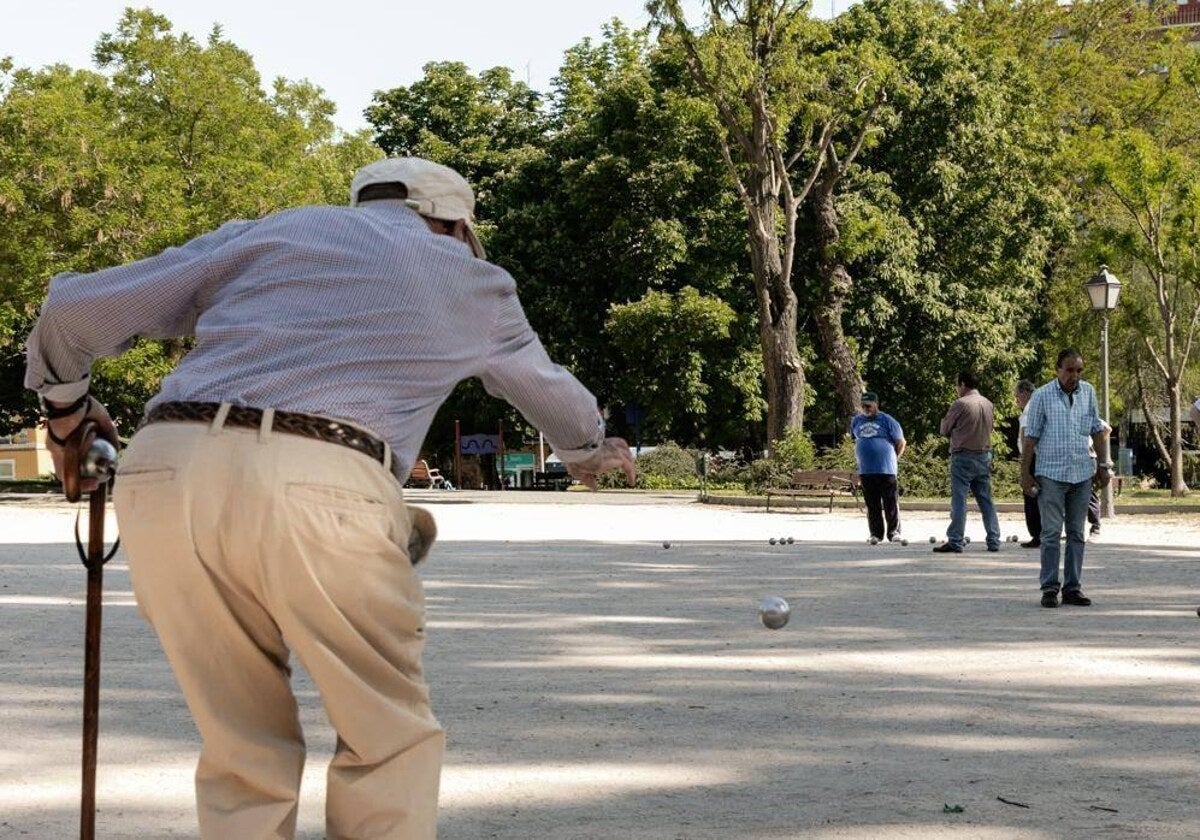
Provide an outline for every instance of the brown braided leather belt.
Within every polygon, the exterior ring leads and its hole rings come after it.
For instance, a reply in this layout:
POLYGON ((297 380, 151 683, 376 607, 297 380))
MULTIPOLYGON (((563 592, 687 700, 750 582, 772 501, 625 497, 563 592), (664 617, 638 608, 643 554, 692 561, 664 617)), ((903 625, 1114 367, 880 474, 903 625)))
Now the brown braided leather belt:
MULTIPOLYGON (((330 419, 296 412, 275 411, 271 430, 345 446, 368 456, 382 464, 385 463, 385 443, 360 429, 330 419)), ((146 416, 143 425, 159 422, 211 422, 216 416, 221 406, 216 403, 180 401, 157 404, 146 416)), ((224 424, 232 427, 259 428, 262 424, 263 410, 235 405, 230 407, 224 424)))

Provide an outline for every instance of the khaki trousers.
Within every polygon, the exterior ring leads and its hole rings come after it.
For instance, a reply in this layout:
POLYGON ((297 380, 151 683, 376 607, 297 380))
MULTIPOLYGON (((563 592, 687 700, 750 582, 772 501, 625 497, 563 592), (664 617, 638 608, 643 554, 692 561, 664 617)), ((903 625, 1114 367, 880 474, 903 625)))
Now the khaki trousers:
POLYGON ((156 630, 203 740, 195 787, 201 836, 207 840, 250 840, 294 837, 305 747, 290 681, 289 653, 293 650, 316 683, 338 742, 327 776, 326 829, 329 840, 357 838, 434 838, 444 735, 432 712, 420 661, 424 642, 424 594, 407 552, 411 521, 397 481, 377 462, 344 446, 269 431, 221 427, 220 418, 212 423, 158 423, 140 429, 124 454, 113 494, 139 609, 156 630))

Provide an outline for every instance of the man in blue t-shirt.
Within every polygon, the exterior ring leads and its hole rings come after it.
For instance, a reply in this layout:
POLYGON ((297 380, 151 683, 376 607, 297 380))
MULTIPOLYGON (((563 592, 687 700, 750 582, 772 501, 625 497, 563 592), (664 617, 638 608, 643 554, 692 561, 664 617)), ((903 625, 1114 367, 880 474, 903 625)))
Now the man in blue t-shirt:
POLYGON ((877 540, 883 540, 885 520, 887 539, 892 542, 900 539, 897 472, 897 462, 906 445, 901 426, 893 417, 879 410, 879 400, 875 392, 865 391, 861 398, 861 412, 851 420, 851 435, 854 440, 857 463, 868 514, 868 520, 871 537, 877 540))

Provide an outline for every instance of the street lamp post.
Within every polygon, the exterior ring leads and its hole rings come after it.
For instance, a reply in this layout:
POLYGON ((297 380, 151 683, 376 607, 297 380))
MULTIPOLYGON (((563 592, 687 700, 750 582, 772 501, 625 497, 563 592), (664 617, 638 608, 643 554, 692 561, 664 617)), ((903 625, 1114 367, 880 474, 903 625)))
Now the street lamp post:
MULTIPOLYGON (((1097 273, 1085 284, 1092 310, 1101 315, 1101 385, 1103 420, 1111 426, 1109 415, 1109 354, 1108 335, 1109 315, 1116 306, 1121 286, 1120 281, 1111 273, 1106 265, 1102 265, 1097 273)), ((1102 490, 1101 505, 1101 517, 1112 517, 1114 513, 1112 484, 1111 480, 1102 490)), ((1109 437, 1105 436, 1101 452, 1097 454, 1101 462, 1109 465, 1110 475, 1113 470, 1109 437)))

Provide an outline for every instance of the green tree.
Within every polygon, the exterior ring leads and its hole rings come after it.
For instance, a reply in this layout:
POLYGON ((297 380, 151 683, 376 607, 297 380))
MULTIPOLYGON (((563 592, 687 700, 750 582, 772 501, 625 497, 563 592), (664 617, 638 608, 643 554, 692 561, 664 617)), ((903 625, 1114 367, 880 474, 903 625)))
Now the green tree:
POLYGON ((735 310, 721 300, 704 296, 692 287, 685 286, 676 294, 649 291, 639 300, 631 303, 610 305, 605 331, 618 349, 627 356, 630 371, 644 371, 647 375, 631 377, 630 393, 646 410, 647 427, 660 439, 701 438, 711 389, 705 375, 711 361, 729 353, 730 329, 736 319, 735 310))
POLYGON ((1128 283, 1113 322, 1113 377, 1118 403, 1143 404, 1157 449, 1170 470, 1173 492, 1182 493, 1180 399, 1195 331, 1194 200, 1198 155, 1197 54, 1179 34, 1163 30, 1163 16, 1172 9, 1168 4, 1131 5, 1115 0, 1090 0, 1065 6, 1041 0, 1008 3, 967 3, 959 10, 977 42, 995 54, 1005 56, 1029 71, 1047 128, 1055 133, 1054 166, 1060 175, 1057 189, 1073 207, 1074 230, 1047 265, 1046 304, 1046 355, 1058 346, 1095 346, 1095 322, 1085 310, 1079 284, 1096 270, 1098 262, 1108 262, 1128 283), (1163 430, 1154 426, 1155 409, 1166 404, 1171 419, 1163 430))
POLYGON ((808 202, 814 224, 818 294, 807 302, 813 331, 830 373, 833 397, 847 413, 853 410, 862 385, 856 352, 844 333, 843 314, 853 284, 839 256, 840 225, 833 193, 880 126, 888 121, 887 96, 894 77, 894 63, 870 42, 860 40, 846 49, 833 38, 829 27, 809 17, 807 3, 754 0, 706 2, 705 27, 699 36, 689 28, 679 0, 659 0, 648 5, 665 42, 681 44, 693 79, 708 98, 720 128, 721 149, 748 222, 750 252, 768 402, 768 438, 779 439, 787 429, 803 427, 805 398, 805 365, 796 337, 799 304, 794 275, 803 244, 796 233, 801 209, 808 202))
POLYGON ((415 155, 438 161, 462 173, 475 188, 478 214, 483 223, 480 234, 486 243, 494 214, 492 206, 495 189, 526 160, 538 154, 548 127, 541 96, 524 83, 514 80, 509 68, 495 67, 473 76, 464 63, 447 61, 426 63, 423 77, 411 85, 378 92, 364 114, 374 129, 374 140, 389 155, 415 155))
POLYGON ((1047 129, 1038 92, 1029 74, 1014 57, 995 54, 973 42, 958 15, 924 0, 867 0, 839 18, 834 31, 847 48, 864 41, 888 58, 894 71, 888 93, 889 123, 874 145, 864 150, 835 197, 843 228, 836 255, 855 281, 846 311, 846 328, 859 350, 867 383, 884 394, 914 440, 934 432, 953 392, 954 372, 968 367, 980 374, 986 393, 1003 403, 1014 381, 1035 365, 1045 330, 1041 313, 1048 261, 1069 237, 1068 207, 1057 188, 1060 175, 1054 167, 1056 134, 1047 129))
POLYGON ((1093 149, 1089 180, 1096 186, 1098 200, 1090 235, 1093 246, 1109 260, 1127 266, 1126 282, 1146 286, 1154 319, 1143 321, 1153 327, 1142 331, 1136 359, 1147 363, 1135 365, 1138 396, 1163 461, 1169 465, 1172 496, 1186 495, 1181 432, 1187 404, 1182 390, 1200 322, 1200 267, 1197 250, 1200 245, 1200 162, 1181 148, 1164 142, 1163 136, 1138 129, 1125 129, 1099 141, 1093 149), (1165 439, 1155 424, 1150 393, 1157 393, 1166 403, 1170 417, 1165 439))
MULTIPOLYGON (((687 287, 730 306, 736 315, 723 351, 704 365, 707 413, 689 420, 669 405, 672 433, 689 445, 704 439, 725 445, 761 447, 761 355, 753 350, 757 345, 737 200, 730 192, 706 105, 696 96, 678 52, 649 49, 646 32, 633 32, 614 22, 600 42, 585 41, 567 52, 550 101, 551 130, 542 155, 526 162, 504 191, 504 211, 494 238, 496 258, 517 276, 529 316, 555 357, 572 369, 609 404, 645 403, 647 393, 668 394, 674 386, 677 370, 647 364, 620 351, 604 328, 610 306, 640 301, 650 292, 674 296, 687 287)), ((618 410, 612 419, 619 429, 624 415, 618 410)))

